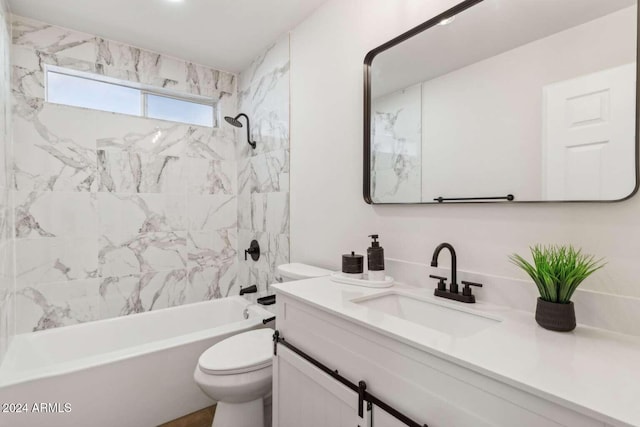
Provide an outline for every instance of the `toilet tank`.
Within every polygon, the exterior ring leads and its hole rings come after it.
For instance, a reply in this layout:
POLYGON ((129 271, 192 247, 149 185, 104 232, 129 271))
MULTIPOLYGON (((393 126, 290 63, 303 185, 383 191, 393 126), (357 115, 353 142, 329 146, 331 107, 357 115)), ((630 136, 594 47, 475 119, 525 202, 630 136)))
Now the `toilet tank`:
POLYGON ((277 266, 277 271, 283 282, 287 282, 312 278, 321 277, 330 275, 332 271, 318 267, 300 263, 291 263, 277 266))

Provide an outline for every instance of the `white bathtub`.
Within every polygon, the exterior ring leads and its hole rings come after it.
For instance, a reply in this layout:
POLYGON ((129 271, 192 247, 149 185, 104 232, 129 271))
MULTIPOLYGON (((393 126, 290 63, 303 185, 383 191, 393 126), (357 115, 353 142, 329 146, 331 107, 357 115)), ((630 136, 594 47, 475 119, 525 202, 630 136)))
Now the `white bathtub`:
POLYGON ((263 320, 273 315, 269 312, 239 296, 181 306, 151 312, 14 336, 0 370, 0 427, 57 427, 102 427, 138 427, 155 426, 213 404, 199 389, 193 380, 193 370, 201 353, 209 347, 224 338, 250 329, 263 327, 263 320), (244 319, 243 311, 249 305, 249 319, 244 319), (39 408, 47 412, 34 412, 34 403, 39 408), (1 412, 5 410, 24 412, 1 412), (4 404, 19 404, 12 407, 4 404), (44 408, 40 403, 49 404, 44 408))

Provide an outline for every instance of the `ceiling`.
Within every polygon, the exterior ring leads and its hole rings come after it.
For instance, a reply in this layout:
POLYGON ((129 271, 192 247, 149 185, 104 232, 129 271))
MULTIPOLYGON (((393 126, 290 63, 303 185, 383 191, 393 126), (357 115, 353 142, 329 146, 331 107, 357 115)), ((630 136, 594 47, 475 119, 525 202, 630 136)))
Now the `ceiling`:
POLYGON ((77 0, 9 0, 12 13, 46 22, 177 57, 227 71, 240 72, 269 44, 301 22, 326 0, 77 0))

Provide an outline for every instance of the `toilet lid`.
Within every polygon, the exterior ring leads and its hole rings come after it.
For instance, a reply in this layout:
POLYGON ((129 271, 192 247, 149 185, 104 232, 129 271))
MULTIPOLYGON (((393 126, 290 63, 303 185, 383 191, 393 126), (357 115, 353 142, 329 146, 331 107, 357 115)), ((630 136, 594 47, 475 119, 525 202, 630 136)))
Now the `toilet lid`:
POLYGON ((288 278, 297 280, 327 276, 331 275, 333 271, 313 266, 300 263, 292 263, 288 264, 283 264, 278 266, 277 269, 280 274, 288 278))
POLYGON ((238 334, 225 339, 214 345, 204 352, 200 357, 198 362, 200 370, 206 373, 221 375, 227 375, 250 372, 272 365, 273 343, 273 330, 267 328, 254 330, 238 334))

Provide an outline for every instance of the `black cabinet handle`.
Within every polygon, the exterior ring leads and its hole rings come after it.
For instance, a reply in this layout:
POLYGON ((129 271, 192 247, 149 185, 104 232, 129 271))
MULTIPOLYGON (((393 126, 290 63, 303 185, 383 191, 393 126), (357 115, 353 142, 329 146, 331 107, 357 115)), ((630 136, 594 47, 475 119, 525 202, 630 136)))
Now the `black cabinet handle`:
POLYGON ((274 315, 273 317, 267 318, 262 320, 263 325, 265 325, 271 322, 276 320, 276 318, 274 315))

